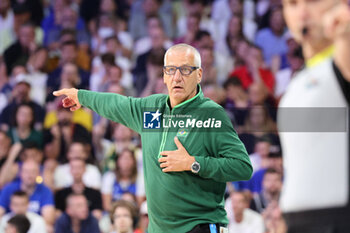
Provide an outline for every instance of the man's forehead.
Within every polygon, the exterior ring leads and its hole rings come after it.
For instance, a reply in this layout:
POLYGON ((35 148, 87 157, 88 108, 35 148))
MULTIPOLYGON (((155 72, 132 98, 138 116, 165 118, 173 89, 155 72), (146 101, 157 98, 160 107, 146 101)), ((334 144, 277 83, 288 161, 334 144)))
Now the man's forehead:
POLYGON ((188 49, 184 50, 185 49, 175 49, 177 50, 172 50, 167 53, 166 62, 167 64, 164 65, 175 65, 173 64, 180 65, 194 65, 194 55, 192 51, 188 49))

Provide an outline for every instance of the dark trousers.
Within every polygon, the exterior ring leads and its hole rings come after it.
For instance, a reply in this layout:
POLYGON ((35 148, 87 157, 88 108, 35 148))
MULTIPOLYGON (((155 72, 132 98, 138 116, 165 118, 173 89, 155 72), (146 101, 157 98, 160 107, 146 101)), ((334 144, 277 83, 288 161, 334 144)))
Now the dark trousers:
MULTIPOLYGON (((190 231, 186 233, 211 233, 210 230, 209 224, 200 224, 196 226, 190 231)), ((220 228, 221 224, 216 224, 217 233, 219 233, 220 228)))

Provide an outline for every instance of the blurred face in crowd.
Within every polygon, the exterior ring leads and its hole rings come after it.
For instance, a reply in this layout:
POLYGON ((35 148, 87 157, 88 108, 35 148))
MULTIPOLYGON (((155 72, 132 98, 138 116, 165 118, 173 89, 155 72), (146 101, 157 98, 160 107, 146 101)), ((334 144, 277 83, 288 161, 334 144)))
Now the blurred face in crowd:
POLYGON ((81 159, 86 160, 88 156, 84 146, 83 144, 78 142, 75 142, 71 144, 67 153, 67 156, 68 160, 75 159, 81 159))
POLYGON ((36 161, 32 160, 26 160, 23 164, 21 169, 20 176, 21 180, 24 185, 28 187, 32 187, 36 185, 36 179, 39 175, 40 174, 39 165, 36 161))
POLYGON ((88 204, 86 199, 85 196, 81 195, 74 195, 76 196, 72 196, 68 197, 66 211, 68 215, 72 218, 79 220, 86 220, 89 214, 88 204))
POLYGON ((110 78, 109 80, 113 82, 120 82, 120 81, 122 77, 122 71, 120 67, 116 66, 111 66, 109 69, 109 78, 110 78))
POLYGON ((231 12, 232 10, 233 15, 242 15, 243 11, 243 5, 241 0, 231 0, 229 1, 231 12))
POLYGON ((131 151, 127 150, 124 150, 119 156, 117 160, 117 166, 120 174, 124 177, 131 177, 136 166, 136 161, 134 155, 131 151))
POLYGON ((20 26, 19 35, 19 41, 22 46, 26 48, 29 48, 33 42, 34 44, 35 42, 35 30, 32 26, 26 25, 21 27, 20 26))
POLYGON ((67 29, 75 29, 77 23, 78 17, 77 12, 70 7, 66 7, 65 9, 64 7, 62 18, 62 28, 67 29))
POLYGON ((239 59, 246 62, 248 57, 247 55, 246 57, 247 53, 247 52, 250 46, 249 45, 246 40, 240 40, 239 42, 238 40, 237 47, 237 55, 238 59, 239 59))
POLYGON ((69 62, 74 64, 77 57, 77 47, 71 44, 68 45, 66 45, 62 46, 61 53, 61 62, 64 64, 69 62))
POLYGON ((117 8, 117 6, 114 0, 102 0, 100 4, 100 12, 107 13, 115 13, 115 12, 117 8))
POLYGON ((204 6, 201 1, 195 1, 192 3, 189 2, 191 1, 185 1, 186 5, 186 9, 189 15, 192 14, 197 14, 202 15, 202 14, 204 10, 204 6))
POLYGON ((255 146, 255 152, 258 154, 263 158, 267 158, 269 153, 270 153, 270 149, 271 145, 269 142, 265 141, 259 141, 261 142, 257 142, 255 146))
POLYGON ((281 8, 275 8, 272 12, 270 18, 270 26, 273 32, 278 35, 282 35, 284 31, 284 24, 285 26, 282 10, 281 8))
POLYGON ((256 105, 263 104, 266 99, 268 96, 268 91, 264 84, 257 83, 253 83, 249 88, 248 90, 249 98, 254 105, 256 105))
POLYGON ((16 114, 16 119, 17 127, 23 127, 28 128, 26 127, 31 127, 32 121, 33 123, 34 118, 33 113, 34 115, 32 108, 26 105, 23 105, 19 107, 16 114))
POLYGON ((131 141, 132 137, 132 130, 127 127, 121 124, 118 124, 115 128, 114 130, 113 137, 115 141, 122 142, 127 142, 131 141))
POLYGON ((6 157, 9 151, 11 145, 11 141, 10 139, 4 131, 0 131, 0 160, 6 157))
POLYGON ((34 57, 33 64, 32 64, 35 70, 43 70, 43 68, 44 68, 48 58, 48 51, 45 49, 41 49, 35 53, 34 57))
POLYGON ((20 158, 24 161, 28 159, 33 160, 39 164, 41 164, 43 160, 44 154, 43 156, 43 151, 38 149, 39 148, 27 148, 23 151, 22 156, 22 158, 20 158))
POLYGON ((234 213, 239 215, 243 214, 244 208, 245 210, 248 206, 248 204, 243 193, 239 192, 233 192, 231 195, 232 206, 234 213))
POLYGON ((150 34, 150 30, 154 29, 155 28, 161 28, 162 26, 162 25, 159 18, 155 17, 150 17, 147 21, 147 26, 148 34, 150 34))
POLYGON ((266 118, 266 111, 263 107, 255 106, 250 109, 249 116, 249 121, 252 127, 258 129, 264 125, 267 119, 266 118))
POLYGON ((299 43, 308 43, 315 44, 327 42, 327 40, 324 35, 323 17, 325 13, 335 5, 339 1, 329 0, 320 0, 316 1, 300 0, 283 0, 283 11, 284 15, 287 25, 293 36, 299 43), (305 26, 308 30, 307 35, 303 36, 302 31, 305 26))
POLYGON ((17 196, 15 195, 11 197, 10 206, 11 212, 15 214, 25 214, 27 212, 29 203, 28 197, 24 196, 17 196))
POLYGON ((13 90, 13 95, 16 100, 17 103, 20 103, 29 101, 29 97, 30 89, 31 89, 29 84, 25 83, 18 83, 13 90))
POLYGON ((144 0, 142 5, 145 13, 147 17, 147 15, 157 14, 159 7, 160 7, 158 1, 156 0, 144 0))
POLYGON ((187 32, 197 32, 200 28, 200 20, 197 16, 191 15, 189 17, 188 15, 187 22, 187 32))
POLYGON ((86 167, 85 161, 80 159, 74 159, 69 162, 70 166, 70 171, 74 181, 81 181, 84 173, 85 173, 86 167))
POLYGON ((67 83, 73 86, 77 86, 78 85, 80 80, 79 76, 78 67, 73 63, 67 63, 63 65, 63 67, 61 75, 61 83, 67 83))
POLYGON ((116 52, 120 47, 120 45, 117 39, 118 38, 111 38, 107 40, 106 41, 106 52, 109 53, 115 54, 116 52))
POLYGON ((281 174, 277 173, 267 173, 264 175, 263 182, 263 190, 274 195, 279 194, 281 190, 282 186, 282 179, 281 174))
POLYGON ((205 67, 209 67, 214 65, 214 55, 213 50, 212 50, 208 48, 203 48, 199 50, 202 60, 202 66, 205 67))
POLYGON ((158 49, 163 48, 163 46, 165 39, 164 30, 159 27, 155 28, 154 28, 149 31, 150 32, 149 36, 151 40, 152 48, 154 49, 158 49))
MULTIPOLYGON (((169 75, 164 72, 164 83, 166 84, 170 98, 171 105, 173 107, 195 96, 197 92, 197 84, 200 83, 202 76, 202 69, 198 68, 189 75, 182 75, 179 69, 176 70, 175 74, 169 75)), ((169 51, 166 55, 165 66, 175 66, 179 67, 184 66, 196 66, 194 53, 191 49, 187 48, 177 48, 169 51)))
POLYGON ((241 36, 242 24, 241 18, 238 16, 235 15, 231 17, 229 24, 229 29, 228 27, 229 32, 228 32, 230 36, 234 37, 241 36))
POLYGON ((72 123, 73 113, 70 111, 62 107, 60 107, 57 111, 57 115, 58 123, 60 127, 66 127, 71 125, 72 123))
POLYGON ((117 232, 118 233, 126 233, 131 232, 129 231, 133 229, 133 222, 132 215, 129 210, 128 208, 120 206, 115 209, 114 216, 114 227, 117 232))
POLYGON ((16 226, 15 226, 11 224, 7 224, 5 231, 5 233, 18 233, 16 226))
POLYGON ((10 0, 1 0, 0 3, 0 15, 6 14, 10 6, 10 0))

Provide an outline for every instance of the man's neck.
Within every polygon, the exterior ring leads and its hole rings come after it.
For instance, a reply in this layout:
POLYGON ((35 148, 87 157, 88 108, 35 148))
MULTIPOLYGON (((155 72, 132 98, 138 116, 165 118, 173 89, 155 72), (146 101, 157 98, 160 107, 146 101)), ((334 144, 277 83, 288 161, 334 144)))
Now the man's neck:
POLYGON ((83 180, 77 180, 79 181, 74 181, 74 183, 72 185, 72 189, 74 193, 81 194, 84 192, 85 188, 85 186, 83 182, 81 181, 83 180))
POLYGON ((311 59, 313 57, 324 50, 325 49, 332 45, 332 42, 328 40, 322 40, 322 41, 314 43, 309 43, 305 42, 303 45, 302 43, 303 53, 305 60, 311 59))
POLYGON ((235 212, 234 217, 234 218, 237 223, 239 223, 243 221, 243 211, 242 213, 236 214, 235 212))
POLYGON ((21 184, 21 190, 27 193, 29 197, 30 195, 31 197, 31 195, 34 191, 36 187, 36 185, 26 185, 22 183, 21 184))
POLYGON ((79 219, 72 217, 71 216, 72 228, 73 232, 75 233, 79 233, 80 231, 81 225, 81 221, 79 219))

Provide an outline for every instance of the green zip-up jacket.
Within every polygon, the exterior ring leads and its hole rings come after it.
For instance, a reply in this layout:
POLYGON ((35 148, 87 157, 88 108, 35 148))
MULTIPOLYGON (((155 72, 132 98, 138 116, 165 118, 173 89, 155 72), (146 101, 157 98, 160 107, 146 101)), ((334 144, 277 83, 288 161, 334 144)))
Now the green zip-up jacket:
POLYGON ((243 144, 239 139, 224 109, 213 101, 204 97, 199 84, 196 96, 170 109, 169 95, 159 94, 153 95, 143 98, 128 97, 110 93, 99 93, 83 90, 78 90, 78 98, 80 103, 101 115, 113 121, 121 123, 141 134, 146 197, 148 206, 149 224, 148 229, 150 233, 185 233, 200 223, 217 223, 228 224, 224 204, 224 194, 227 181, 249 180, 253 171, 251 163, 243 144), (200 167, 199 173, 195 174, 190 171, 163 173, 160 167, 159 159, 161 151, 177 150, 177 148, 173 138, 177 136, 190 155, 194 156, 200 167), (158 119, 151 114, 157 111, 162 114, 158 119), (162 127, 156 128, 159 123, 163 123, 162 127), (149 128, 153 122, 153 127, 149 128))

